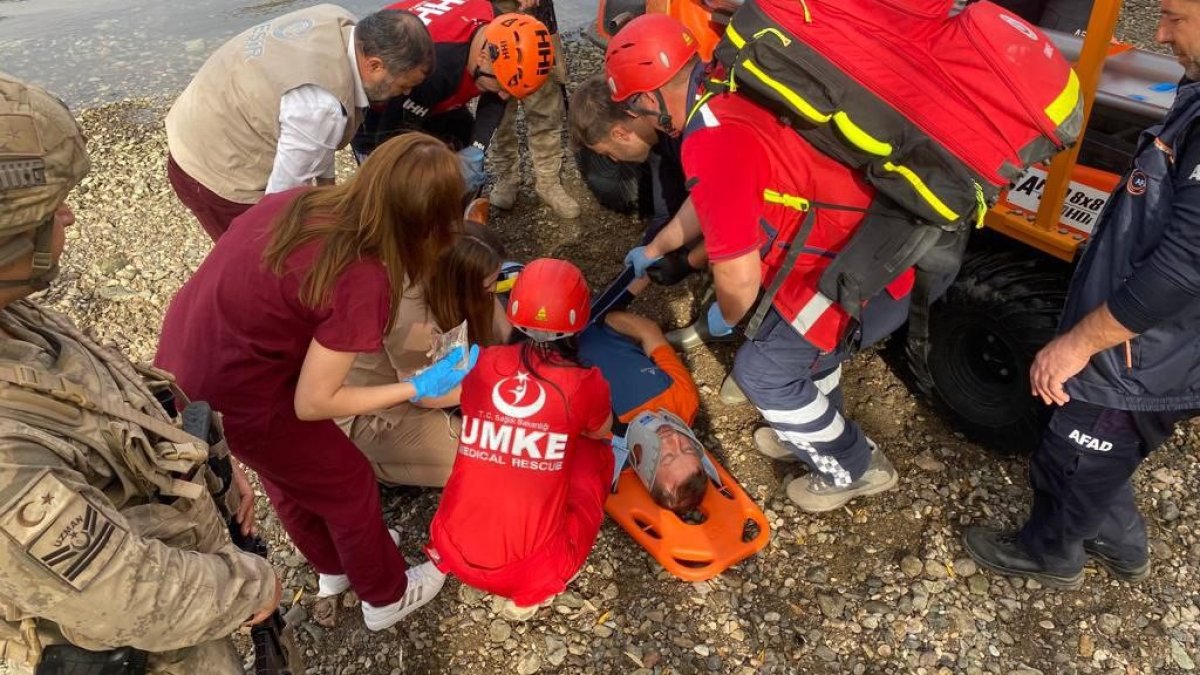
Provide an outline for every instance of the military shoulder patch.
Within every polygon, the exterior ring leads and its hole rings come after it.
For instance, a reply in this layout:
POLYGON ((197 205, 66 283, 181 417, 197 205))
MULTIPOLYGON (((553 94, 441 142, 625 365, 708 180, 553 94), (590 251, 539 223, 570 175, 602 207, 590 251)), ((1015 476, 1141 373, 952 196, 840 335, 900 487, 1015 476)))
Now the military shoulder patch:
POLYGON ((43 567, 76 590, 84 590, 105 568, 120 546, 127 534, 126 530, 115 523, 87 497, 72 490, 48 470, 38 475, 23 492, 5 506, 0 514, 0 529, 43 567))

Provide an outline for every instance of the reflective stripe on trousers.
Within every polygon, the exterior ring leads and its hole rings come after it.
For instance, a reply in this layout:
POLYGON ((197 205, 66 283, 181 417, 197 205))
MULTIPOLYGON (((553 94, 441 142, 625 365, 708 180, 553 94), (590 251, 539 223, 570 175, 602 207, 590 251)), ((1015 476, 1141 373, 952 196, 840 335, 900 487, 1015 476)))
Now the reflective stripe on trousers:
POLYGON ((864 473, 870 462, 870 451, 863 433, 855 423, 842 415, 842 398, 840 384, 841 364, 849 355, 843 350, 825 354, 801 337, 773 308, 765 317, 755 339, 747 341, 738 351, 733 373, 736 382, 779 437, 803 461, 838 486, 848 485, 864 473))

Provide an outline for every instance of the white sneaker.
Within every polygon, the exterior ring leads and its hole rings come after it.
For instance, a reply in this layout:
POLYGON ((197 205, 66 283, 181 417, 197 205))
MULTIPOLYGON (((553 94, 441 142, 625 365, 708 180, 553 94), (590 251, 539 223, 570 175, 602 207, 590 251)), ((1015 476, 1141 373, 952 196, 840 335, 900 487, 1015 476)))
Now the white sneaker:
POLYGON ((432 562, 427 562, 407 570, 407 588, 401 599, 391 604, 379 607, 363 602, 362 607, 365 625, 371 631, 381 631, 394 625, 419 608, 430 602, 440 591, 446 581, 446 575, 436 568, 432 562))
MULTIPOLYGON (((316 597, 321 598, 336 596, 344 592, 350 588, 350 582, 347 575, 343 574, 334 575, 318 573, 318 591, 316 597)), ((399 546, 400 533, 396 529, 389 528, 388 532, 395 545, 399 546)))

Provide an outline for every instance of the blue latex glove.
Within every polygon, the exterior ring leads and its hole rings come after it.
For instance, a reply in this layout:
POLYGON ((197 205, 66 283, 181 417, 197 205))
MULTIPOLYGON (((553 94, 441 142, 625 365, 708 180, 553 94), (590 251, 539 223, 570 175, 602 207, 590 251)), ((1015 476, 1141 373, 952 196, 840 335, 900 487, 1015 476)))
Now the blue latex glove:
POLYGON ((715 337, 723 337, 733 333, 733 327, 727 324, 722 314, 718 302, 713 302, 710 306, 707 315, 707 325, 709 333, 715 337))
POLYGON ((483 187, 488 177, 484 165, 485 154, 483 149, 472 145, 458 151, 464 181, 468 192, 473 192, 483 187))
POLYGON ((478 345, 471 345, 466 365, 456 366, 463 356, 464 351, 463 347, 457 347, 423 371, 407 380, 414 386, 415 394, 411 400, 415 401, 428 397, 439 397, 448 393, 458 386, 477 361, 479 350, 478 345))
POLYGON ((662 255, 652 258, 646 255, 646 246, 637 246, 629 251, 625 257, 624 262, 627 266, 631 266, 634 270, 636 278, 643 278, 646 274, 646 270, 657 261, 661 259, 662 255))

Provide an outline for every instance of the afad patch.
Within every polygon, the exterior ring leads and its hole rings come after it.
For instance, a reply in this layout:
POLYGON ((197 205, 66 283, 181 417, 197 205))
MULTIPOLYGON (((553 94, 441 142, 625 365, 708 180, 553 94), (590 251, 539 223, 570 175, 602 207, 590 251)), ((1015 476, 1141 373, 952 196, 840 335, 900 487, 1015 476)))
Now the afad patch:
POLYGON ((1127 184, 1127 192, 1132 195, 1139 196, 1145 193, 1148 185, 1148 178, 1146 174, 1140 170, 1134 170, 1131 174, 1127 184))
POLYGON ((85 496, 70 489, 47 470, 35 478, 25 491, 6 506, 0 516, 0 529, 48 571, 77 590, 84 590, 103 571, 122 543, 127 534, 126 530, 116 524, 85 496))

